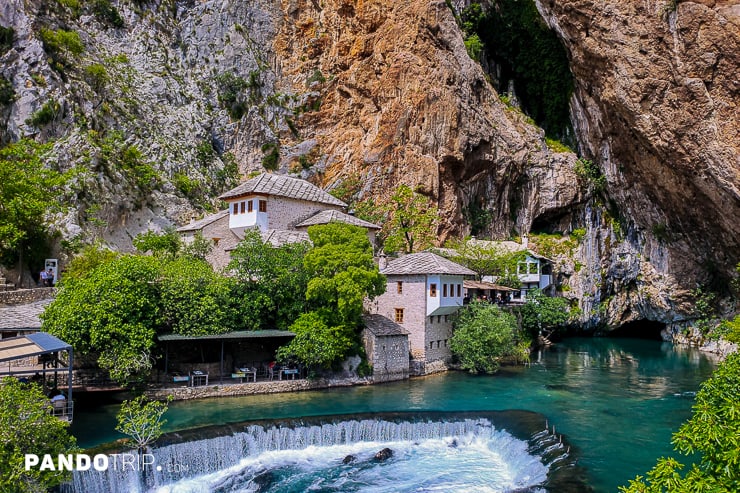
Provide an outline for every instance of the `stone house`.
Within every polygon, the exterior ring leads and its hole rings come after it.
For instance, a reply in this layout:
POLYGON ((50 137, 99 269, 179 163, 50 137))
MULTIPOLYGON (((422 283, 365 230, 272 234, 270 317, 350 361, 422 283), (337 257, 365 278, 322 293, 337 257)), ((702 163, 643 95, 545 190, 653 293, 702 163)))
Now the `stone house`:
POLYGON ((450 358, 449 340, 452 334, 452 322, 454 316, 463 304, 464 291, 463 282, 466 276, 474 276, 475 272, 429 251, 401 256, 385 264, 383 256, 379 265, 380 271, 388 279, 386 292, 367 304, 366 308, 372 314, 382 315, 397 323, 409 332, 409 346, 411 358, 411 374, 426 374, 446 369, 446 363, 450 358))
POLYGON ((177 229, 185 242, 192 242, 198 233, 213 243, 213 249, 206 259, 217 269, 225 269, 230 259, 230 253, 243 238, 246 229, 255 228, 259 230, 264 241, 276 246, 293 242, 308 241, 307 228, 311 225, 338 221, 367 228, 369 238, 374 246, 375 233, 381 227, 342 212, 348 205, 305 180, 277 174, 263 173, 219 196, 228 204, 228 208, 177 229))
POLYGON ((381 382, 405 379, 409 377, 409 333, 405 328, 386 317, 378 314, 367 314, 362 317, 366 327, 362 333, 362 338, 368 359, 373 368, 373 377, 376 382, 381 382))

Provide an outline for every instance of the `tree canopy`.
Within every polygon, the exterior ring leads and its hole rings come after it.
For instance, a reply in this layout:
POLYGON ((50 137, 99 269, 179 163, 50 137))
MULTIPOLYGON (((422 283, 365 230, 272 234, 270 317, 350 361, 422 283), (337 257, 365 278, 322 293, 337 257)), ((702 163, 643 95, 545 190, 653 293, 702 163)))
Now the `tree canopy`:
POLYGON ((473 373, 495 373, 499 368, 502 361, 507 358, 522 360, 528 359, 530 340, 526 335, 518 329, 517 322, 513 315, 490 303, 474 301, 458 311, 458 316, 453 325, 454 330, 450 343, 451 352, 457 357, 462 368, 473 373))
POLYGON ((309 243, 293 243, 275 247, 263 241, 258 231, 247 230, 244 238, 232 253, 232 259, 228 267, 235 277, 235 297, 242 315, 242 322, 251 330, 271 328, 286 329, 306 310, 306 292, 309 274, 304 265, 304 257, 309 248, 309 243))
POLYGON ((390 200, 383 208, 387 218, 383 226, 383 233, 385 237, 384 246, 385 250, 389 252, 402 251, 406 253, 421 251, 433 245, 437 237, 437 228, 439 211, 429 198, 413 190, 408 185, 400 185, 392 196, 390 200))
POLYGON ((125 435, 129 436, 131 440, 138 450, 143 453, 147 447, 157 440, 163 433, 162 429, 166 421, 163 416, 168 409, 168 402, 154 401, 149 401, 143 396, 139 396, 131 400, 127 400, 123 402, 119 411, 116 416, 117 422, 116 430, 125 435))
POLYGON ((32 383, 20 383, 14 378, 5 378, 0 386, 0 472, 0 491, 11 493, 39 492, 60 484, 69 479, 69 471, 42 471, 36 468, 26 471, 24 465, 24 454, 49 454, 55 458, 60 454, 74 453, 77 449, 75 438, 68 433, 68 423, 50 414, 50 402, 39 385, 32 383))
POLYGON ((521 317, 521 322, 522 328, 528 332, 532 337, 536 337, 540 335, 547 335, 558 328, 564 326, 569 320, 568 302, 565 298, 559 297, 551 297, 547 296, 538 289, 527 291, 527 302, 518 309, 521 317))
POLYGON ((517 276, 517 264, 526 258, 526 252, 522 250, 513 252, 501 245, 491 241, 475 241, 468 238, 460 240, 452 242, 446 246, 454 250, 454 254, 444 254, 450 259, 475 271, 479 278, 483 276, 496 276, 498 284, 515 288, 522 284, 517 276))
POLYGON ((49 235, 48 222, 52 214, 63 209, 61 190, 72 174, 63 174, 44 165, 52 145, 48 144, 42 145, 28 139, 24 139, 0 149, 0 262, 8 265, 19 263, 22 270, 27 262, 40 262, 48 252, 49 235))
POLYGON ((740 354, 734 353, 721 363, 711 378, 704 383, 697 394, 692 416, 673 436, 674 449, 679 453, 696 459, 683 475, 685 465, 672 457, 660 458, 655 467, 644 476, 638 476, 625 487, 620 487, 620 491, 627 493, 696 492, 740 492, 740 354))
POLYGON ((327 368, 346 357, 353 346, 359 346, 358 329, 365 297, 374 298, 385 291, 385 280, 372 260, 372 249, 365 229, 341 223, 331 223, 326 225, 311 226, 308 231, 313 246, 304 257, 304 266, 310 277, 304 296, 313 310, 301 315, 289 329, 297 334, 290 343, 279 350, 278 357, 283 360, 294 358, 308 365, 327 368))

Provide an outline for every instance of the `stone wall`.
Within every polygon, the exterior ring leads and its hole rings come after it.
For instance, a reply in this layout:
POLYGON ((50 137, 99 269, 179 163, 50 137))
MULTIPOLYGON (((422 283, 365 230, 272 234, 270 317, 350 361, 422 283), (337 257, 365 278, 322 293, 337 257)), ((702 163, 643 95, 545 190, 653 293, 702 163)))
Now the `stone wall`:
POLYGON ((363 340, 365 347, 366 353, 373 367, 373 379, 377 382, 381 382, 405 379, 409 377, 409 345, 407 335, 383 336, 376 336, 366 328, 363 332, 363 340))
POLYGON ((55 288, 34 288, 32 289, 21 289, 17 290, 0 292, 0 306, 21 305, 30 303, 44 299, 53 298, 55 294, 55 288))
POLYGON ((270 381, 235 384, 213 385, 206 386, 190 387, 186 386, 149 390, 145 392, 148 398, 153 399, 163 400, 170 396, 175 400, 184 400, 217 397, 226 397, 288 392, 336 387, 343 387, 357 385, 368 385, 374 382, 369 378, 346 378, 348 379, 332 380, 325 379, 309 380, 305 379, 295 380, 270 381))
POLYGON ((395 321, 395 309, 400 308, 404 310, 403 322, 399 324, 409 331, 409 349, 414 358, 424 358, 426 346, 425 326, 426 314, 426 277, 422 275, 397 276, 389 275, 387 285, 386 292, 375 299, 369 308, 372 313, 376 313, 395 321), (398 282, 402 282, 402 293, 398 294, 398 282))
POLYGON ((269 220, 268 225, 269 229, 285 230, 295 230, 295 225, 313 216, 319 212, 326 210, 337 210, 341 211, 343 208, 338 206, 301 200, 297 200, 283 197, 271 197, 268 199, 267 212, 269 220))

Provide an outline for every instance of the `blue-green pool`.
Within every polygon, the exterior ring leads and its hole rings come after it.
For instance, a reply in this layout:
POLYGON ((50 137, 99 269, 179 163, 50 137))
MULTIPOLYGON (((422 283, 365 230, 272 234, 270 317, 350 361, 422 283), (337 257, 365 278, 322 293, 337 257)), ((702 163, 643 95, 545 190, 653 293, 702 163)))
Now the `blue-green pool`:
MULTIPOLYGON (((577 448, 580 465, 585 468, 595 491, 616 491, 618 486, 651 467, 657 457, 671 453, 670 436, 690 414, 695 392, 716 366, 713 358, 697 351, 654 341, 623 339, 596 339, 574 338, 534 354, 530 366, 504 369, 495 376, 475 376, 456 372, 382 385, 333 389, 309 392, 228 398, 173 403, 167 414, 167 431, 206 425, 267 419, 377 412, 408 411, 465 411, 521 409, 540 413, 577 448)), ((77 414, 72 430, 82 446, 90 446, 119 438, 113 430, 116 405, 108 405, 77 414)))

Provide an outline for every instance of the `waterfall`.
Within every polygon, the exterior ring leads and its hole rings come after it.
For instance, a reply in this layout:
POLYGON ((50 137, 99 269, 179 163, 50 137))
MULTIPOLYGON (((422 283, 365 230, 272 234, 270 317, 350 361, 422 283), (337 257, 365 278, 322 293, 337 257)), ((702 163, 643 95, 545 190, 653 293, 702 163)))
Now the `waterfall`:
MULTIPOLYGON (((485 467, 497 473, 496 480, 507 486, 504 490, 533 487, 547 481, 548 464, 567 462, 568 454, 560 441, 549 430, 540 431, 527 440, 519 440, 506 431, 497 429, 487 418, 450 421, 399 422, 377 419, 348 420, 335 423, 313 425, 275 426, 247 425, 242 431, 229 435, 163 446, 153 450, 155 464, 144 474, 133 470, 75 471, 72 483, 65 487, 66 492, 104 493, 156 491, 234 491, 232 483, 247 484, 261 474, 272 475, 271 471, 296 464, 316 466, 318 474, 333 475, 322 471, 345 467, 342 458, 352 457, 365 464, 359 469, 365 472, 380 468, 373 461, 373 454, 386 447, 391 448, 400 463, 406 462, 410 472, 398 473, 405 478, 423 470, 427 472, 418 481, 447 481, 442 476, 429 480, 430 475, 469 469, 472 454, 485 455, 485 467), (462 463, 456 468, 450 453, 461 458, 462 463), (428 459, 436 455, 441 463, 434 464, 428 459), (171 487, 175 483, 187 485, 171 487), (227 489, 223 482, 231 484, 227 489)), ((383 474, 392 474, 392 469, 386 469, 383 474)))

